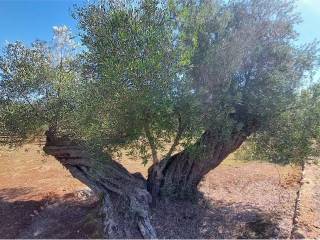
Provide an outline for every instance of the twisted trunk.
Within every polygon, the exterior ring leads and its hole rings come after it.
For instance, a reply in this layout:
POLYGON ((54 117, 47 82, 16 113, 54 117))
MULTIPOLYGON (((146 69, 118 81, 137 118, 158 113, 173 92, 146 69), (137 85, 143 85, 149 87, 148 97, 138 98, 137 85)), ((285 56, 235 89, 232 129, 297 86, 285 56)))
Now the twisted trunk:
POLYGON ((118 163, 114 161, 104 153, 100 155, 105 157, 97 162, 97 159, 93 160, 83 149, 79 144, 74 144, 66 139, 60 138, 47 131, 47 140, 43 150, 48 154, 53 156, 64 166, 68 169, 73 176, 81 181, 102 196, 102 207, 104 231, 105 237, 110 238, 132 238, 136 237, 151 238, 156 238, 156 233, 150 221, 150 213, 149 204, 151 200, 151 196, 147 190, 145 181, 143 177, 134 174, 130 174, 127 170, 118 163))
POLYGON ((177 154, 154 165, 149 170, 148 185, 148 189, 154 198, 160 195, 164 195, 178 197, 188 197, 196 192, 198 184, 209 171, 215 168, 231 153, 240 147, 241 145, 250 134, 252 132, 244 131, 235 131, 228 139, 221 141, 217 136, 210 131, 206 131, 194 145, 177 154))
POLYGON ((152 200, 157 198, 162 195, 170 195, 176 197, 187 197, 193 194, 197 191, 197 186, 204 176, 211 170, 218 166, 227 156, 238 148, 253 131, 254 128, 247 128, 244 130, 234 131, 229 138, 222 140, 223 139, 212 132, 207 130, 195 144, 183 151, 154 164, 149 170, 148 182, 142 176, 137 174, 131 174, 117 162, 112 160, 106 153, 101 152, 101 154, 93 159, 79 144, 75 144, 48 131, 46 144, 44 150, 47 154, 52 155, 71 172, 72 175, 94 190, 102 196, 102 211, 104 218, 103 222, 105 237, 110 238, 156 238, 156 233, 150 221, 150 210, 149 206, 152 200))

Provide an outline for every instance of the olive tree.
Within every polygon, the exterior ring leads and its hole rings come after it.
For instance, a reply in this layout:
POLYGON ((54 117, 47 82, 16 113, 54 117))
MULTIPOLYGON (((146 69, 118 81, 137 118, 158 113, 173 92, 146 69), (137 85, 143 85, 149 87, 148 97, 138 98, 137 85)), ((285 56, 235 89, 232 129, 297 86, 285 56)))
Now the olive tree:
MULTIPOLYGON (((138 1, 103 1, 76 8, 74 14, 79 24, 83 52, 71 55, 70 34, 64 27, 62 36, 56 38, 63 39, 51 48, 46 44, 37 41, 29 48, 19 43, 7 45, 0 60, 1 78, 0 84, 1 98, 1 113, 0 120, 2 132, 22 141, 41 130, 46 132, 47 140, 44 150, 48 154, 55 156, 73 175, 100 194, 103 200, 104 230, 107 237, 132 237, 141 235, 146 238, 157 237, 150 220, 150 203, 168 197, 190 197, 196 193, 198 184, 208 172, 216 167, 250 136, 264 149, 270 149, 268 157, 273 158, 277 152, 284 162, 293 159, 288 152, 290 141, 277 145, 282 139, 275 127, 288 134, 295 130, 296 123, 288 124, 297 102, 303 99, 299 91, 304 79, 316 68, 317 48, 315 43, 299 46, 296 41, 298 36, 294 28, 300 20, 294 9, 294 1, 232 0, 227 3, 213 0, 195 1, 168 1, 142 0, 138 1), (132 174, 112 157, 126 148, 130 154, 139 154, 145 162, 152 161, 147 180, 138 174, 132 174), (264 148, 263 144, 271 142, 276 147, 270 148, 270 144, 264 148), (59 61, 54 57, 58 51, 59 61)), ((312 136, 310 130, 291 137, 303 150, 310 146, 312 136)), ((309 151, 296 151, 294 157, 304 159, 309 151)), ((299 121, 308 124, 302 116, 299 121)), ((315 125, 317 119, 309 117, 315 125)))

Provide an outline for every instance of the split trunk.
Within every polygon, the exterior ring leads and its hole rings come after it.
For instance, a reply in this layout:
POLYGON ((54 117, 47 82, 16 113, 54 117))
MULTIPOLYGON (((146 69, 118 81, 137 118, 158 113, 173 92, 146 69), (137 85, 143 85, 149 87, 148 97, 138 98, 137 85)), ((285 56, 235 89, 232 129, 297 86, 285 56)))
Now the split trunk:
POLYGON ((151 202, 165 196, 183 197, 193 195, 197 190, 197 186, 204 176, 211 170, 218 166, 228 155, 239 147, 243 142, 247 138, 248 134, 243 132, 235 132, 228 140, 220 141, 211 131, 206 131, 198 141, 193 146, 182 151, 152 166, 149 170, 149 175, 146 181, 141 174, 131 174, 121 165, 117 162, 112 160, 107 154, 103 153, 104 159, 97 160, 88 155, 79 144, 76 144, 47 132, 47 139, 44 150, 47 154, 52 155, 71 172, 73 176, 81 181, 99 194, 102 199, 102 208, 104 232, 106 238, 133 238, 137 237, 150 238, 156 238, 156 233, 151 221, 151 213, 150 206, 151 202))

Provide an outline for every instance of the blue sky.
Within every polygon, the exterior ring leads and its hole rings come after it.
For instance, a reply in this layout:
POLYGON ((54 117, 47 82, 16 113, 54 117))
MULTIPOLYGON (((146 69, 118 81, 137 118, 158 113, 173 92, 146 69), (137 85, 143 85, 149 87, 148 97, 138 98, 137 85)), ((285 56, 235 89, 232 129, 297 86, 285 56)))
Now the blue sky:
MULTIPOLYGON (((51 40, 52 36, 52 26, 66 25, 76 32, 76 21, 71 16, 71 12, 74 4, 81 4, 90 0, 0 0, 0 47, 5 45, 6 41, 12 42, 18 40, 29 43, 36 39, 47 40, 51 40)), ((320 39, 320 0, 297 0, 297 9, 301 14, 303 21, 297 28, 297 30, 300 34, 299 42, 304 43, 309 42, 315 39, 320 39)))
POLYGON ((36 39, 47 40, 51 40, 52 36, 52 26, 66 25, 72 29, 70 30, 76 30, 76 22, 71 16, 71 10, 74 4, 79 4, 83 1, 69 0, 0 0, 0 46, 4 45, 6 41, 12 42, 18 40, 29 43, 36 39))
MULTIPOLYGON (((74 4, 80 4, 89 0, 7 0, 0 0, 0 47, 4 45, 6 41, 13 41, 18 40, 29 43, 36 39, 50 40, 52 36, 52 27, 59 25, 67 25, 74 31, 76 31, 76 22, 71 16, 71 10, 74 4)), ((320 0, 297 0, 297 9, 301 14, 304 22, 297 27, 297 30, 300 34, 300 42, 302 43, 309 42, 315 39, 320 39, 320 0)))
POLYGON ((297 30, 300 34, 300 41, 303 42, 309 42, 314 40, 315 39, 319 39, 320 41, 320 0, 298 0, 297 3, 297 8, 301 15, 303 22, 299 25, 297 26, 297 30))

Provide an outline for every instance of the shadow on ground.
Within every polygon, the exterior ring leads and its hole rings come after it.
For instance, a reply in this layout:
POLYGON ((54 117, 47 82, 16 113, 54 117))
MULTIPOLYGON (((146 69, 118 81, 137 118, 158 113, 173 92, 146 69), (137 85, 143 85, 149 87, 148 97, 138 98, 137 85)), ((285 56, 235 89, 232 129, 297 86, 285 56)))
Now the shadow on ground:
MULTIPOLYGON (((260 209, 247 205, 208 201, 201 196, 197 201, 192 202, 188 201, 163 201, 157 204, 157 208, 153 210, 152 220, 160 238, 281 238, 281 232, 277 224, 277 216, 264 213, 260 209)), ((0 238, 97 238, 102 237, 99 215, 97 214, 98 204, 97 200, 79 200, 75 194, 67 194, 61 198, 55 196, 51 196, 39 201, 30 200, 22 201, 8 201, 14 197, 25 194, 33 189, 19 188, 5 189, 0 190, 0 238)))
POLYGON ((23 196, 32 192, 33 188, 31 187, 21 187, 17 188, 8 188, 0 189, 0 199, 5 201, 9 201, 17 198, 21 196, 23 196))
POLYGON ((97 201, 80 199, 74 194, 67 194, 60 198, 54 195, 51 195, 39 201, 32 200, 18 201, 9 201, 10 199, 30 193, 31 189, 23 188, 15 188, 11 189, 4 189, 0 190, 0 238, 100 238, 99 219, 94 214, 96 214, 97 205, 97 201))
POLYGON ((220 201, 211 202, 202 197, 196 202, 179 201, 163 203, 158 203, 157 209, 154 213, 156 229, 160 238, 217 238, 221 239, 226 238, 248 238, 252 239, 271 238, 281 238, 281 232, 277 222, 277 216, 265 213, 261 209, 253 207, 249 205, 222 202, 220 201))

